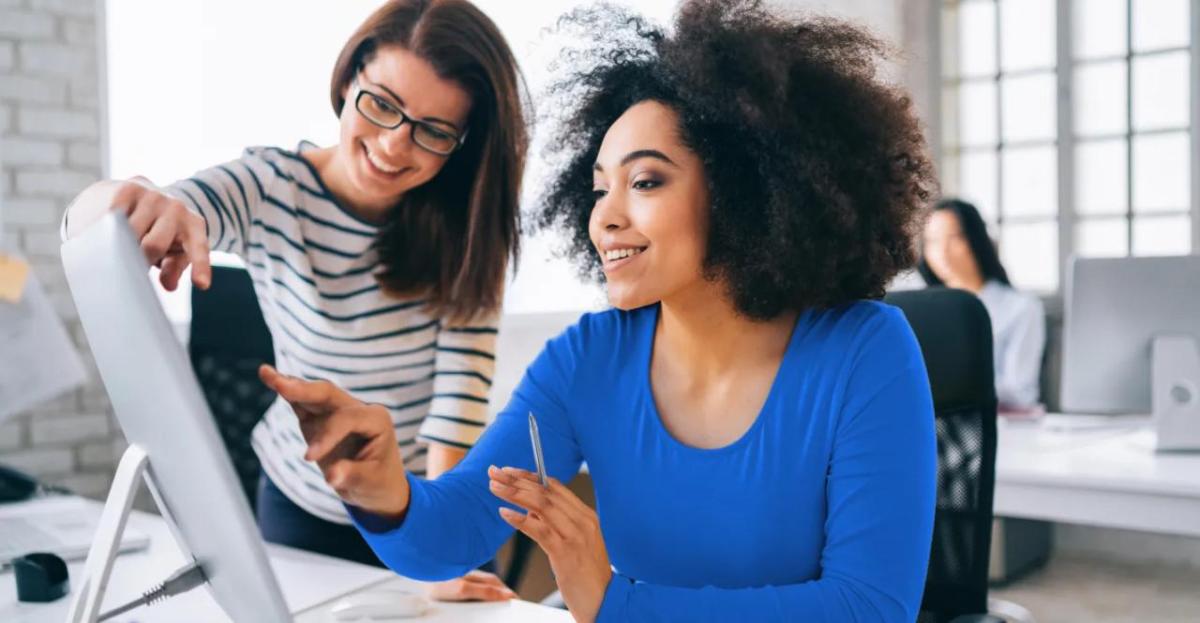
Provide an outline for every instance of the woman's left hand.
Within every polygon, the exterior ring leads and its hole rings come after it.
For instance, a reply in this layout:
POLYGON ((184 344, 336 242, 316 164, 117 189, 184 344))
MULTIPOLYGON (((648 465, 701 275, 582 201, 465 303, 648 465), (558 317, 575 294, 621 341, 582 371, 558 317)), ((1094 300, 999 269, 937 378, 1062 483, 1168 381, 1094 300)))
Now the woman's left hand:
POLYGON ((535 474, 512 467, 499 468, 492 466, 488 471, 491 492, 500 499, 527 510, 525 514, 503 507, 498 510, 505 521, 531 538, 546 552, 564 601, 576 621, 590 623, 596 619, 612 574, 610 563, 596 513, 556 479, 548 479, 548 487, 543 487, 535 474))
POLYGON ((455 602, 462 601, 503 601, 516 598, 516 594, 504 584, 502 580, 494 574, 479 570, 473 570, 463 577, 436 583, 430 586, 430 595, 434 600, 455 602))

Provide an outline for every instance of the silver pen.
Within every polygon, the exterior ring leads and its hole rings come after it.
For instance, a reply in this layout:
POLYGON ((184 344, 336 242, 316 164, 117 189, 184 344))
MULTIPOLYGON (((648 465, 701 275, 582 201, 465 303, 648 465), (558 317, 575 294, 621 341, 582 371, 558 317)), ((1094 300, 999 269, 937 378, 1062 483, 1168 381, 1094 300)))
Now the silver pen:
POLYGON ((537 423, 533 414, 530 411, 528 415, 530 436, 538 475, 541 485, 548 488, 548 482, 543 453, 537 423))

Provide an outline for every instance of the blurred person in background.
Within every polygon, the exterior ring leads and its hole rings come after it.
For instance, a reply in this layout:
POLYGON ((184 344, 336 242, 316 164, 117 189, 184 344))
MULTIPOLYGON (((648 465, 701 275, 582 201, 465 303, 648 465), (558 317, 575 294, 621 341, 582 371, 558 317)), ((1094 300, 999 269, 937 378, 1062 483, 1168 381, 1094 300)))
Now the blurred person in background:
POLYGON ((1031 411, 1040 409, 1039 377, 1045 342, 1045 317, 1043 305, 1038 296, 1019 291, 1013 287, 978 210, 971 203, 949 197, 936 205, 924 229, 922 258, 917 268, 927 285, 949 287, 970 291, 980 299, 990 314, 993 332, 996 392, 1001 411, 1031 411))

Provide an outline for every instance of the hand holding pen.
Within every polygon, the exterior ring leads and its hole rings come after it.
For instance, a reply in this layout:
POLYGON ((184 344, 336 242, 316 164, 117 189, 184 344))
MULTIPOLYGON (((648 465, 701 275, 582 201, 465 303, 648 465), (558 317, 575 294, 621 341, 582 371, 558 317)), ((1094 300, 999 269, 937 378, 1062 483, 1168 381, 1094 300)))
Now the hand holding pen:
POLYGON ((576 621, 595 621, 612 575, 611 566, 596 513, 559 481, 547 476, 536 422, 530 413, 531 442, 538 474, 512 467, 488 467, 491 492, 502 500, 528 511, 524 513, 502 506, 498 512, 505 521, 531 538, 546 552, 564 600, 576 621))

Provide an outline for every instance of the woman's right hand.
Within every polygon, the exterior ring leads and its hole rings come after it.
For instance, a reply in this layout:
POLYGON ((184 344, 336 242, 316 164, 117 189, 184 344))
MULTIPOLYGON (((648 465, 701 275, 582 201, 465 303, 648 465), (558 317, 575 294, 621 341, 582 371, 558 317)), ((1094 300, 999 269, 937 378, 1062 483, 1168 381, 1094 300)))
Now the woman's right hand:
POLYGON ((192 281, 198 288, 207 289, 211 282, 211 268, 205 222, 202 217, 187 209, 181 201, 160 191, 144 178, 135 178, 127 181, 106 181, 95 184, 83 191, 70 206, 67 221, 67 239, 72 238, 108 212, 116 210, 124 213, 147 261, 161 269, 159 280, 167 290, 175 290, 186 267, 192 265, 192 281))
POLYGON ((327 381, 307 381, 282 374, 269 365, 259 367, 259 376, 264 383, 290 403, 299 419, 302 433, 308 445, 304 459, 317 462, 326 481, 342 500, 397 526, 406 512, 409 500, 409 488, 390 413, 383 406, 365 404, 327 381))

